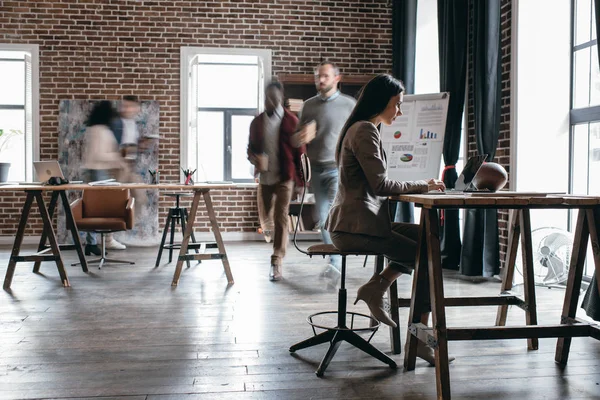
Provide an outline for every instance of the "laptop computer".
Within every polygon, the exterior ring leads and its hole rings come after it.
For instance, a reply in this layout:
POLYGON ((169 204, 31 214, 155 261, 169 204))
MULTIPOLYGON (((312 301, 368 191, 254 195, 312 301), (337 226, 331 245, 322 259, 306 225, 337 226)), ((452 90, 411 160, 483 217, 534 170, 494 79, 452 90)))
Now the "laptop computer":
POLYGON ((462 192, 477 191, 477 189, 473 186, 472 181, 483 164, 489 155, 485 154, 470 157, 464 167, 457 179, 454 189, 447 189, 447 192, 459 193, 462 192))
POLYGON ((52 177, 58 177, 65 178, 59 165, 58 161, 33 161, 37 179, 41 182, 46 182, 52 177))
POLYGON ((472 182, 477 173, 487 158, 487 154, 469 157, 455 184, 455 188, 449 189, 442 191, 437 190, 424 193, 420 194, 438 195, 447 194, 455 194, 469 192, 479 192, 473 185, 472 182))
POLYGON ((59 177, 64 178, 63 174, 58 161, 34 161, 33 164, 35 172, 36 177, 39 181, 31 182, 19 182, 19 184, 24 185, 39 185, 47 183, 51 177, 59 177))

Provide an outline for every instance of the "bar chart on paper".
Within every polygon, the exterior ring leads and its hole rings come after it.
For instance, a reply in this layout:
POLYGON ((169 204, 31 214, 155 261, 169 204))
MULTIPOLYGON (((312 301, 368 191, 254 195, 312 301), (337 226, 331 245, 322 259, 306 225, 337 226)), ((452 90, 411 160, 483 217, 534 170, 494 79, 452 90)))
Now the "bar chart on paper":
POLYGON ((419 138, 419 139, 423 140, 432 139, 434 140, 437 139, 437 133, 429 131, 429 130, 420 129, 419 138))
POLYGON ((398 116, 390 127, 384 124, 381 128, 381 138, 387 157, 388 177, 392 179, 401 181, 427 179, 439 175, 442 156, 445 129, 448 107, 449 93, 439 93, 412 95, 405 95, 403 104, 402 115, 398 116))

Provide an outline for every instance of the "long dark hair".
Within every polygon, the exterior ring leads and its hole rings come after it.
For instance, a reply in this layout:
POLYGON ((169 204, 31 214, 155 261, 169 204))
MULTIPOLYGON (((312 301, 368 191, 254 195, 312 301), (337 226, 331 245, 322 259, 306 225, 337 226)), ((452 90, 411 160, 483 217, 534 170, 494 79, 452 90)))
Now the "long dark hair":
POLYGON ((392 97, 396 96, 403 92, 405 88, 402 82, 387 74, 380 74, 371 79, 362 89, 358 100, 352 112, 346 122, 339 136, 336 148, 336 152, 335 157, 337 165, 338 164, 344 138, 349 128, 355 123, 359 121, 367 121, 375 117, 384 111, 392 97))
POLYGON ((110 126, 111 121, 116 117, 116 112, 112 105, 110 101, 105 100, 95 103, 86 122, 86 126, 103 125, 110 126))

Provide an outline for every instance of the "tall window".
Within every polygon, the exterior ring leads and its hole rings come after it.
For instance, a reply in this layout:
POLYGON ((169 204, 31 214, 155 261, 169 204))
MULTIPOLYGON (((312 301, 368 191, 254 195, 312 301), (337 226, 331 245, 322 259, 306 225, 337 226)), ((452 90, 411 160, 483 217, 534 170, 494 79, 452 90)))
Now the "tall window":
POLYGON ((597 44, 595 14, 592 9, 593 0, 574 0, 573 18, 572 75, 572 104, 570 116, 571 128, 572 161, 571 186, 572 193, 600 195, 600 182, 596 179, 589 179, 600 176, 600 73, 597 44))
POLYGON ((250 123, 263 107, 265 76, 270 77, 271 54, 269 50, 182 48, 182 78, 186 77, 185 87, 187 91, 182 99, 182 106, 187 112, 182 114, 181 162, 184 168, 198 169, 195 178, 200 181, 230 181, 239 182, 250 181, 254 178, 246 153, 250 123))
MULTIPOLYGON (((573 4, 572 21, 573 30, 572 51, 572 100, 570 116, 571 134, 571 166, 570 183, 572 193, 583 194, 600 195, 600 183, 598 179, 600 175, 600 70, 599 65, 595 15, 593 8, 593 0, 575 0, 573 4)), ((586 266, 586 274, 591 275, 592 271, 586 266)), ((573 214, 570 221, 574 221, 573 214)), ((590 251, 587 256, 592 256, 590 251)))
MULTIPOLYGON (((515 114, 514 130, 512 139, 515 143, 511 148, 511 155, 513 162, 510 179, 519 191, 568 192, 569 172, 569 127, 570 69, 571 42, 570 37, 571 24, 570 17, 571 0, 552 1, 552 6, 545 0, 514 1, 512 17, 513 24, 512 35, 516 35, 512 48, 513 75, 511 84, 513 107, 515 114)), ((532 210, 531 215, 533 229, 548 227, 567 229, 568 213, 562 210, 532 210)))
POLYGON ((0 44, 0 96, 0 160, 3 171, 9 165, 7 181, 19 181, 32 180, 32 162, 38 153, 37 114, 38 104, 37 75, 38 67, 37 63, 38 55, 37 45, 6 45, 0 44))

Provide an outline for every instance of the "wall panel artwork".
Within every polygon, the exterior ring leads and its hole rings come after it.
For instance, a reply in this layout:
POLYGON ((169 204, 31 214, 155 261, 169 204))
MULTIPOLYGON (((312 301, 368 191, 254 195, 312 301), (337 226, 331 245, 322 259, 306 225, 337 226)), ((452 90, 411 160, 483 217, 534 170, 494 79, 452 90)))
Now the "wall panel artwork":
MULTIPOLYGON (((84 171, 82 167, 82 156, 85 137, 86 126, 85 122, 93 105, 96 101, 86 100, 61 100, 59 114, 59 131, 58 146, 59 162, 64 175, 68 180, 84 180, 84 171)), ((137 157, 133 166, 135 181, 149 183, 151 177, 148 170, 158 170, 159 112, 159 101, 141 101, 141 110, 137 118, 137 126, 140 138, 137 157)), ((158 189, 138 190, 133 193, 136 197, 135 222, 133 230, 115 233, 115 238, 122 243, 134 246, 153 246, 160 242, 158 219, 158 189)), ((59 206, 58 231, 59 241, 63 243, 71 241, 62 216, 64 212, 59 206)), ((81 192, 68 191, 69 200, 72 201, 81 196, 81 192)), ((119 101, 112 101, 115 109, 119 110, 119 101)))

